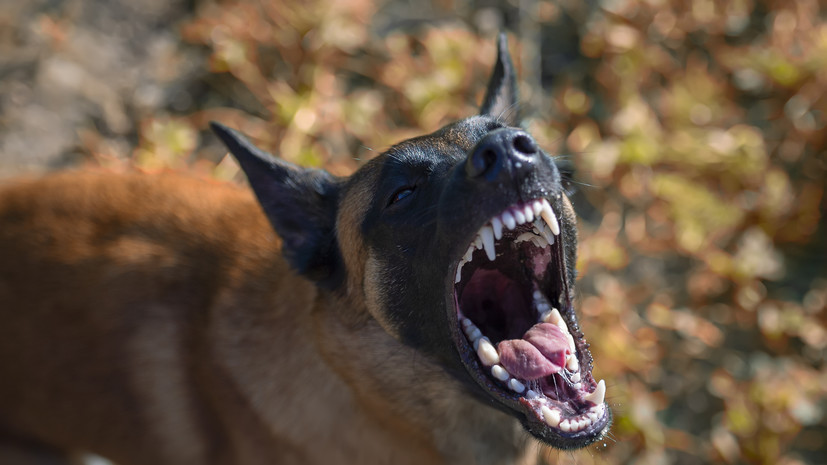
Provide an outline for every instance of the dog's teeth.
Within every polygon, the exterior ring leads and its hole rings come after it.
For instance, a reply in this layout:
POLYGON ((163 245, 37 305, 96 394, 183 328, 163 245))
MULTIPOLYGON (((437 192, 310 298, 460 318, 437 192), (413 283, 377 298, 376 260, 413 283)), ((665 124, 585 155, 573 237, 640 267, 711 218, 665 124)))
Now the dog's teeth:
POLYGON ((512 213, 515 219, 517 225, 520 225, 525 223, 526 222, 526 218, 522 211, 519 209, 515 209, 512 213))
POLYGON ((545 423, 550 426, 556 428, 559 426, 561 418, 561 411, 557 410, 544 405, 541 408, 541 412, 543 416, 545 423))
POLYGON ((537 235, 543 238, 549 244, 554 244, 555 241, 553 233, 550 231, 544 220, 540 219, 533 224, 537 235))
POLYGON ((535 300, 539 300, 541 297, 542 299, 542 293, 538 290, 534 290, 532 295, 534 299, 535 300))
POLYGON ((562 431, 566 432, 570 432, 572 428, 571 429, 571 424, 569 419, 567 419, 560 422, 559 427, 562 431))
POLYGON ((480 234, 482 241, 483 247, 487 256, 490 261, 494 261, 496 257, 495 251, 494 240, 494 233, 492 227, 485 226, 480 230, 480 234))
POLYGON ((554 324, 568 332, 567 328, 558 309, 554 308, 544 313, 541 317, 541 321, 549 323, 554 324))
POLYGON ((514 240, 514 243, 518 243, 528 241, 533 241, 535 237, 540 237, 538 236, 537 236, 531 232, 525 232, 521 234, 514 240))
POLYGON ((550 244, 548 242, 543 236, 539 235, 534 235, 532 240, 538 248, 544 248, 550 244))
POLYGON ((469 340, 471 340, 474 345, 477 345, 477 341, 481 340, 482 335, 481 331, 475 326, 470 330, 469 340))
POLYGON ((479 234, 475 237, 474 241, 473 246, 474 244, 475 249, 482 249, 483 247, 482 243, 482 239, 479 235, 479 234))
POLYGON ((501 220, 497 217, 495 217, 491 220, 491 224, 493 231, 495 239, 499 240, 500 239, 502 238, 502 230, 503 224, 501 220))
POLYGON ((584 400, 591 402, 596 405, 601 405, 604 401, 606 390, 605 384, 604 380, 600 380, 597 384, 597 386, 593 392, 585 395, 584 400))
POLYGON ((461 280, 462 265, 465 263, 461 262, 460 262, 459 266, 458 266, 455 278, 455 284, 460 282, 461 280))
POLYGON ((526 205, 522 210, 526 220, 526 222, 532 222, 534 219, 534 214, 533 209, 530 205, 526 205))
POLYGON ((568 359, 566 363, 566 367, 569 371, 574 372, 578 372, 579 370, 579 363, 576 357, 577 356, 573 356, 568 359))
POLYGON ((542 199, 542 204, 543 208, 541 212, 541 216, 548 225, 551 231, 555 236, 560 234, 560 229, 559 224, 555 215, 550 205, 546 199, 542 199))
POLYGON ((570 350, 572 354, 576 354, 576 348, 574 340, 572 335, 569 333, 567 327, 566 330, 566 334, 568 341, 570 350))
POLYGON ((530 389, 526 392, 525 397, 530 400, 535 399, 539 397, 539 394, 533 390, 530 389))
POLYGON ((539 217, 543 209, 542 202, 536 200, 532 202, 532 209, 535 217, 539 217))
POLYGON ((475 248, 473 244, 471 244, 462 259, 465 263, 471 262, 475 248))
POLYGON ((571 381, 574 383, 579 383, 581 379, 581 376, 579 372, 575 372, 571 377, 571 381))
POLYGON ((518 393, 522 393, 525 389, 525 387, 521 382, 514 378, 511 378, 508 383, 508 387, 512 390, 518 393))
POLYGON ((582 387, 582 383, 578 382, 573 384, 573 388, 576 390, 580 390, 582 387))
POLYGON ((477 354, 480 359, 485 366, 492 366, 500 362, 499 356, 496 350, 491 343, 486 337, 482 337, 479 341, 477 349, 477 354))
POLYGON ((502 222, 505 227, 509 230, 513 230, 516 226, 516 221, 514 217, 510 212, 506 211, 501 216, 502 222))
POLYGON ((499 364, 496 364, 491 367, 491 372, 493 376, 497 379, 501 381, 506 381, 510 376, 508 372, 499 364))

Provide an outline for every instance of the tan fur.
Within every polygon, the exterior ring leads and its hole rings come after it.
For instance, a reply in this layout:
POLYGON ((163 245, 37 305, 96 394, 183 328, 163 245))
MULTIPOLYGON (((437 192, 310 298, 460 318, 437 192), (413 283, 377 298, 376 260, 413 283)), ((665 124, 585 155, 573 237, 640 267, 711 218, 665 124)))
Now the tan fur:
POLYGON ((351 272, 347 295, 337 298, 321 295, 313 284, 291 272, 279 252, 280 244, 251 193, 238 187, 173 175, 156 176, 73 173, 0 187, 0 464, 62 463, 60 457, 89 449, 122 465, 207 464, 338 464, 509 463, 518 458, 531 462, 526 435, 513 419, 466 397, 459 385, 433 363, 398 342, 371 310, 369 256, 357 228, 372 188, 370 173, 341 201, 337 229, 344 259, 351 272))

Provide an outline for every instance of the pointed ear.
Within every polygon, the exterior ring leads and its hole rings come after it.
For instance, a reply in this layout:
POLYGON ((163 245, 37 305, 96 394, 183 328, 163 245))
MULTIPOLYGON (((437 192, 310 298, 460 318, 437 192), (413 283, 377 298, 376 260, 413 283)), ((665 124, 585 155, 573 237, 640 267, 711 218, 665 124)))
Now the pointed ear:
POLYGON ((210 122, 211 129, 222 141, 237 160, 248 178, 251 187, 270 222, 283 242, 283 253, 292 267, 300 273, 320 283, 332 280, 339 271, 339 255, 334 233, 339 181, 324 170, 303 168, 276 158, 256 147, 240 133, 215 122, 210 122))
POLYGON ((515 126, 519 124, 517 80, 508 48, 506 33, 500 33, 497 42, 498 52, 497 61, 490 78, 486 94, 480 109, 480 114, 494 117, 510 126, 515 126))

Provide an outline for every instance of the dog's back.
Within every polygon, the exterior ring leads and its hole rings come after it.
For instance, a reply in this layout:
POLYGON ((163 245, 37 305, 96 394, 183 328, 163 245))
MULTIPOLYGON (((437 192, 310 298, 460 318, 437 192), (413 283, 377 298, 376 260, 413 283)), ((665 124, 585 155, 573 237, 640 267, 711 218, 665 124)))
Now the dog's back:
MULTIPOLYGON (((358 391, 378 388, 358 370, 343 376, 332 369, 323 351, 346 354, 369 342, 376 356, 393 366, 416 355, 382 346, 390 341, 377 324, 348 329, 336 322, 335 312, 314 310, 322 303, 315 285, 292 272, 279 251, 281 245, 251 193, 235 186, 176 175, 150 176, 139 174, 67 173, 0 186, 0 415, 0 464, 64 464, 67 452, 92 450, 121 464, 245 464, 298 463, 438 463, 446 451, 436 451, 432 430, 445 430, 435 439, 458 458, 485 454, 494 463, 518 451, 497 443, 479 444, 476 434, 496 434, 510 444, 519 436, 516 426, 497 411, 476 409, 476 402, 441 389, 446 419, 464 411, 462 424, 448 423, 441 417, 400 417, 370 394, 359 399, 358 391), (354 341, 351 349, 335 345, 343 341, 354 341)), ((435 370, 424 359, 412 367, 400 367, 400 385, 420 383, 423 399, 409 398, 413 409, 427 412, 428 377, 435 370)), ((433 382, 441 387, 444 381, 440 375, 433 382)))
POLYGON ((221 414, 208 409, 211 393, 202 391, 207 346, 188 321, 195 320, 207 325, 211 308, 233 288, 266 284, 241 281, 252 276, 274 276, 286 273, 285 263, 278 258, 276 239, 251 195, 243 189, 184 177, 74 173, 15 183, 0 189, 0 372, 0 428, 24 439, 54 444, 81 445, 104 452, 129 450, 138 461, 151 463, 171 454, 184 461, 207 462, 195 436, 227 433, 202 429, 205 417, 221 414), (135 431, 152 431, 161 437, 139 434, 135 431), (170 440, 189 437, 174 446, 170 440))

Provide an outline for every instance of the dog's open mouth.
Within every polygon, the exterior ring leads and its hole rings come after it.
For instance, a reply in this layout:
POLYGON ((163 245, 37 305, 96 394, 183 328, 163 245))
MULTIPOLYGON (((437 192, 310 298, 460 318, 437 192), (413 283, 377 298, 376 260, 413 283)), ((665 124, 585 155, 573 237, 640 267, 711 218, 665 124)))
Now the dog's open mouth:
POLYGON ((558 221, 547 199, 539 199, 524 204, 514 205, 492 219, 481 228, 456 267, 454 293, 459 328, 465 337, 459 336, 458 344, 464 345, 465 362, 489 394, 505 400, 526 415, 532 432, 562 447, 582 447, 602 437, 608 429, 611 415, 604 403, 605 381, 594 382, 591 371, 592 359, 574 313, 566 277, 564 246, 558 221))

